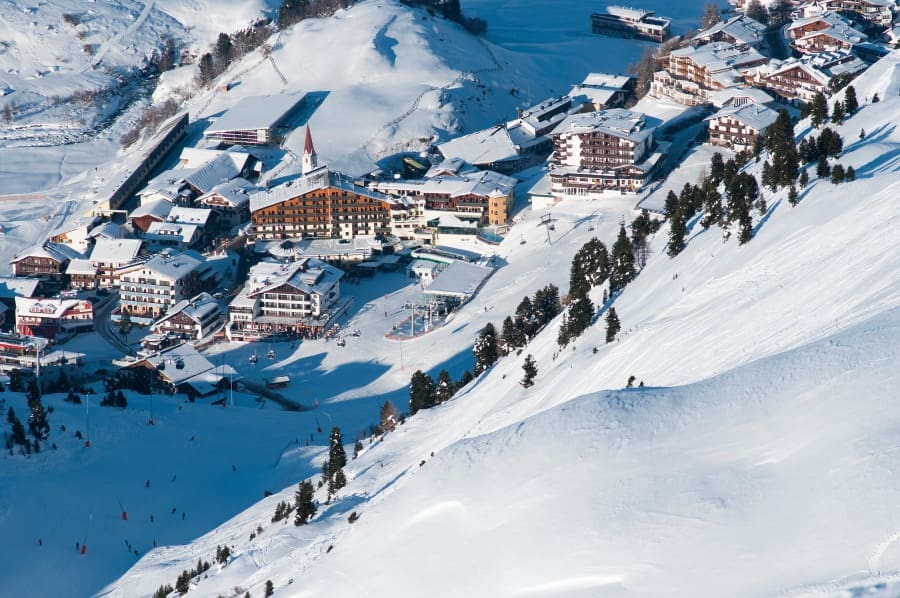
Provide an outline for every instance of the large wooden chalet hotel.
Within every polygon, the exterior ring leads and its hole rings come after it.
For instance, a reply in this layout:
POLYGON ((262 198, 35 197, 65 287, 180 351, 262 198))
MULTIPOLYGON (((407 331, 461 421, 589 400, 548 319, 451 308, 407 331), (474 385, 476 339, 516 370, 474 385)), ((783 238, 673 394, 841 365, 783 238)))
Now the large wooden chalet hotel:
POLYGON ((275 187, 250 195, 250 204, 254 238, 264 240, 273 240, 297 238, 332 238, 351 239, 362 236, 374 236, 391 232, 392 212, 403 212, 417 209, 415 202, 406 202, 360 185, 347 175, 317 164, 317 158, 308 127, 302 163, 302 176, 275 187))

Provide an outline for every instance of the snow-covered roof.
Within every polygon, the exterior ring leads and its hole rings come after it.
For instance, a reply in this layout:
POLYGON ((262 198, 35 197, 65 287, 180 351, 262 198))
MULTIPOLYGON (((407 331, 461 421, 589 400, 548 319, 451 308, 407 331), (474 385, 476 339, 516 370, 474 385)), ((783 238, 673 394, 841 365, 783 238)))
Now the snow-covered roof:
POLYGON ((359 237, 352 239, 295 239, 264 241, 257 240, 255 247, 255 253, 265 253, 280 259, 295 259, 299 257, 308 257, 324 259, 349 258, 368 258, 377 250, 381 250, 383 246, 381 242, 371 237, 359 237))
POLYGON ((460 158, 472 164, 489 164, 518 159, 518 150, 505 125, 498 125, 493 127, 455 138, 443 143, 438 144, 437 148, 445 158, 460 158))
POLYGON ((406 180, 390 180, 373 183, 373 187, 386 193, 403 194, 410 193, 422 195, 438 195, 450 197, 458 197, 468 195, 486 197, 496 190, 505 195, 511 193, 517 183, 517 179, 488 170, 484 171, 475 170, 453 175, 440 175, 430 178, 406 180))
POLYGON ((178 222, 163 222, 153 221, 149 226, 143 238, 149 241, 165 241, 174 239, 178 239, 178 242, 187 245, 192 244, 196 239, 202 227, 195 224, 186 224, 178 222))
POLYGON ((462 229, 471 229, 473 233, 477 229, 479 224, 477 219, 466 219, 460 218, 456 213, 447 213, 439 214, 437 228, 462 229))
POLYGON ((553 131, 552 135, 559 135, 567 133, 577 134, 581 133, 602 132, 639 143, 651 136, 654 128, 647 126, 645 115, 641 113, 619 108, 615 108, 603 111, 570 115, 553 131))
POLYGON ((648 16, 652 16, 654 12, 649 10, 615 5, 610 5, 605 8, 606 13, 614 16, 634 21, 638 21, 648 16))
POLYGON ((207 135, 229 131, 267 129, 275 125, 300 103, 307 95, 303 92, 253 96, 242 99, 208 127, 204 134, 207 135))
POLYGON ((832 77, 843 74, 856 74, 866 69, 867 65, 857 57, 847 52, 834 51, 807 55, 797 58, 792 57, 782 61, 773 60, 767 65, 760 66, 757 72, 758 76, 767 77, 777 75, 795 68, 799 68, 803 70, 822 85, 827 85, 832 77))
POLYGON ((766 27, 757 21, 743 14, 740 14, 725 21, 720 21, 705 30, 698 33, 693 39, 709 39, 719 34, 725 34, 732 38, 737 42, 750 44, 754 44, 762 41, 766 27))
POLYGON ((194 208, 179 206, 173 206, 166 218, 166 222, 174 222, 186 224, 191 224, 201 226, 206 226, 213 211, 205 208, 194 208))
POLYGON ((425 294, 460 297, 464 300, 474 295, 487 278, 493 273, 493 269, 466 262, 458 259, 450 264, 436 276, 432 283, 425 290, 425 294))
POLYGON ((201 194, 207 192, 216 186, 229 181, 241 174, 241 168, 228 153, 223 153, 186 176, 182 179, 201 194))
POLYGON ((72 255, 73 252, 64 251, 64 245, 52 243, 49 242, 32 246, 22 251, 14 257, 13 262, 17 262, 29 257, 44 258, 48 258, 60 262, 79 257, 83 257, 78 254, 72 255))
POLYGON ((10 299, 16 296, 31 297, 36 294, 40 281, 34 278, 20 277, 0 277, 0 298, 10 299))
POLYGON ((143 242, 139 239, 113 239, 101 237, 97 239, 90 256, 91 261, 98 264, 119 265, 128 263, 134 260, 140 252, 143 242))
POLYGON ((753 47, 745 48, 738 45, 721 42, 714 42, 699 47, 689 46, 673 50, 671 55, 677 57, 687 57, 698 66, 707 68, 711 72, 724 71, 730 69, 742 69, 768 59, 753 47))
POLYGON ((83 310, 91 307, 92 303, 79 299, 44 298, 16 297, 15 299, 17 316, 26 314, 37 315, 42 318, 51 319, 58 319, 63 317, 71 310, 77 308, 83 310))
POLYGON ((156 255, 146 262, 134 266, 127 269, 129 271, 136 269, 144 269, 152 271, 159 275, 171 280, 176 280, 182 278, 191 272, 199 268, 204 263, 203 258, 194 252, 174 252, 167 250, 156 255))
POLYGON ((774 101, 773 96, 762 89, 755 87, 731 87, 722 90, 718 90, 709 94, 710 101, 715 106, 720 108, 730 104, 737 105, 750 102, 758 104, 767 104, 774 101))
POLYGON ((212 296, 205 292, 203 292, 190 299, 183 299, 167 310, 166 314, 159 318, 152 326, 158 326, 178 314, 182 313, 195 322, 201 323, 212 315, 222 312, 221 306, 212 296))
POLYGON ((735 108, 729 108, 721 110, 706 120, 709 120, 730 117, 748 126, 757 131, 763 131, 776 121, 778 112, 766 106, 758 104, 745 104, 735 108))
POLYGON ((293 179, 275 187, 249 195, 251 213, 309 193, 320 189, 335 188, 388 203, 396 203, 395 199, 381 193, 358 184, 350 176, 334 171, 330 171, 326 168, 319 168, 306 175, 293 179))
POLYGON ((91 230, 88 234, 89 237, 94 238, 113 238, 115 239, 126 238, 131 235, 119 224, 111 221, 106 221, 91 230))
POLYGON ((626 75, 616 75, 598 72, 591 72, 585 78, 580 85, 581 87, 599 89, 615 89, 619 90, 627 88, 634 77, 626 75))
POLYGON ((211 198, 221 198, 230 204, 235 207, 249 205, 250 199, 250 193, 259 191, 259 188, 243 178, 237 177, 226 183, 215 186, 208 192, 198 198, 198 202, 205 205, 210 205, 211 198))
POLYGON ((96 275, 99 267, 89 259, 75 259, 70 261, 65 272, 69 276, 78 274, 83 275, 96 275))
POLYGON ((249 298, 253 298, 287 284, 309 295, 317 294, 324 295, 345 275, 343 271, 320 260, 309 258, 305 258, 294 262, 280 263, 264 261, 252 267, 248 275, 248 280, 241 294, 249 298))
POLYGON ((129 214, 129 218, 133 219, 142 216, 152 216, 161 220, 165 218, 173 207, 171 202, 162 198, 155 198, 157 199, 142 200, 139 206, 129 214))
POLYGON ((156 354, 147 357, 128 366, 134 367, 140 364, 148 364, 156 369, 176 387, 194 377, 209 372, 214 372, 216 366, 202 355, 192 346, 187 343, 168 348, 156 354))

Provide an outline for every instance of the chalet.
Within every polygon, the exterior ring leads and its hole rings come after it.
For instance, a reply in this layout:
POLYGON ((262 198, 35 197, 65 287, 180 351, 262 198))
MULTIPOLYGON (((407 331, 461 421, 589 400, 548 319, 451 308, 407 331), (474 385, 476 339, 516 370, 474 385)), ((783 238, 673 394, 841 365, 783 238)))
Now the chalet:
POLYGON ((826 95, 831 93, 830 83, 833 78, 840 75, 855 76, 866 69, 866 64, 856 57, 848 53, 834 52, 788 59, 784 61, 773 61, 769 64, 756 70, 752 75, 753 84, 764 88, 780 97, 790 101, 809 102, 820 92, 826 95))
POLYGON ((262 145, 277 144, 284 136, 286 123, 290 117, 306 104, 306 94, 298 92, 273 95, 247 97, 238 102, 221 117, 215 120, 203 133, 206 138, 223 142, 227 144, 262 145))
POLYGON ((167 250, 142 263, 137 263, 123 267, 118 273, 120 284, 120 301, 119 314, 114 314, 113 320, 120 318, 122 312, 127 312, 135 324, 149 324, 179 302, 194 296, 201 291, 204 283, 204 258, 194 252, 173 253, 167 250))
POLYGON ((98 288, 98 281, 99 267, 89 259, 80 258, 71 260, 66 268, 65 273, 69 280, 68 288, 76 290, 92 290, 98 288))
POLYGON ((215 213, 219 222, 223 227, 230 228, 244 223, 250 220, 249 199, 249 194, 260 190, 244 178, 235 178, 228 182, 217 186, 197 199, 198 204, 210 209, 215 213))
POLYGON ((180 160, 178 167, 165 171, 148 182, 145 188, 138 194, 142 203, 163 199, 172 204, 190 205, 196 198, 209 192, 214 188, 235 178, 246 178, 258 168, 255 164, 257 159, 245 151, 239 151, 234 148, 227 150, 198 150, 187 147, 180 160))
POLYGON ((191 208, 179 206, 173 206, 163 221, 157 221, 151 222, 142 236, 150 250, 159 250, 168 247, 179 249, 202 248, 212 237, 212 229, 213 213, 211 209, 191 208))
POLYGON ((833 12, 827 12, 819 16, 796 20, 788 26, 787 31, 792 41, 792 48, 803 54, 811 54, 836 51, 849 52, 853 50, 855 46, 867 42, 868 38, 864 33, 854 28, 849 20, 833 12))
POLYGON ((172 202, 161 197, 153 199, 141 199, 140 205, 129 214, 128 219, 136 233, 147 232, 152 222, 164 222, 173 206, 172 202))
POLYGON ((34 246, 17 255, 11 260, 14 276, 21 277, 35 277, 39 276, 57 279, 61 279, 69 262, 73 256, 63 250, 63 245, 48 242, 41 245, 34 246))
POLYGON ((702 46, 694 47, 690 46, 674 50, 668 55, 665 69, 654 73, 650 93, 655 97, 667 97, 686 105, 699 105, 709 102, 713 93, 721 90, 743 86, 745 81, 745 73, 754 67, 767 63, 769 59, 753 48, 743 48, 721 42, 713 42, 702 46))
POLYGON ((721 21, 698 33, 690 40, 692 45, 699 46, 715 42, 723 42, 727 44, 746 48, 751 47, 759 49, 765 44, 764 34, 767 26, 743 14, 739 14, 725 21, 721 21))
POLYGON ((304 335, 321 333, 336 315, 335 310, 340 297, 340 281, 344 274, 341 270, 321 261, 308 258, 289 263, 260 262, 251 269, 246 284, 241 292, 229 303, 229 322, 227 333, 231 340, 248 340, 275 335, 304 335))
MULTIPOLYGON (((119 270, 125 266, 134 262, 139 259, 143 245, 141 239, 111 239, 99 238, 95 243, 90 255, 90 262, 96 269, 96 286, 102 288, 112 288, 119 286, 119 270)), ((79 262, 76 267, 81 271, 77 274, 79 280, 87 282, 88 268, 79 262)), ((81 285, 85 288, 92 288, 85 285, 81 285)))
POLYGON ((219 303, 207 293, 203 292, 191 298, 179 301, 149 327, 153 334, 169 337, 174 336, 182 339, 193 340, 198 340, 212 333, 221 322, 224 313, 219 303))
POLYGON ((626 102, 634 93, 636 80, 633 76, 619 75, 592 72, 587 75, 583 82, 578 85, 573 86, 568 95, 571 97, 574 105, 581 104, 581 111, 588 112, 624 106, 626 102))
POLYGON ((387 194, 424 199, 424 219, 429 220, 449 211, 462 219, 471 221, 479 225, 498 225, 507 223, 515 200, 515 186, 519 180, 491 171, 482 171, 460 160, 448 160, 431 168, 423 179, 377 181, 370 183, 371 187, 387 194))
POLYGON ((597 34, 644 39, 656 42, 663 42, 671 36, 671 20, 663 17, 657 17, 653 11, 619 6, 607 6, 605 11, 591 14, 592 31, 597 34))
POLYGON ((758 137, 763 134, 775 121, 778 115, 776 111, 764 105, 752 104, 745 104, 735 108, 727 108, 720 111, 708 118, 709 136, 710 143, 739 151, 752 149, 758 137))
POLYGON ((602 196, 604 190, 638 191, 661 156, 659 152, 653 152, 655 126, 651 125, 644 114, 618 108, 600 112, 571 115, 553 131, 554 151, 551 161, 551 183, 553 196, 561 199, 566 197, 595 198, 602 196))
POLYGON ((27 336, 37 336, 52 340, 60 341, 79 333, 93 331, 93 305, 90 301, 81 299, 43 298, 31 298, 17 297, 16 301, 15 332, 27 336))
POLYGON ((157 353, 132 361, 122 368, 122 373, 136 377, 149 376, 156 381, 151 386, 161 386, 170 393, 180 392, 193 396, 207 396, 228 387, 241 377, 229 364, 215 364, 210 361, 189 344, 184 343, 163 349, 157 353))

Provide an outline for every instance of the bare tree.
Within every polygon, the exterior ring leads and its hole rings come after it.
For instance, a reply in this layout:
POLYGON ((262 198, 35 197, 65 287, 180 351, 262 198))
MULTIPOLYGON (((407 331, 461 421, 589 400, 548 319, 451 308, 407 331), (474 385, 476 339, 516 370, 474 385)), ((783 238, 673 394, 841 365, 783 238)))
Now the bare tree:
POLYGON ((713 3, 709 3, 705 5, 702 21, 702 29, 707 29, 718 23, 721 19, 721 11, 718 5, 713 3))
POLYGON ((4 121, 8 124, 11 123, 14 117, 14 105, 10 102, 4 105, 2 112, 4 121))

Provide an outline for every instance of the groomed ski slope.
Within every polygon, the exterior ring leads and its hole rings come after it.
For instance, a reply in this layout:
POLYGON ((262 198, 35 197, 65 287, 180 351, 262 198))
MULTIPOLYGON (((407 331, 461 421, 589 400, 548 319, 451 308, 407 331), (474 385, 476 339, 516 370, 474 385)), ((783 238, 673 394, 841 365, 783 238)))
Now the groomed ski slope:
MULTIPOLYGON (((857 169, 859 180, 838 186, 814 179, 795 209, 778 195, 766 197, 772 210, 747 246, 722 240, 721 230, 694 227, 687 249, 673 260, 664 256, 666 227, 655 237, 652 261, 614 304, 624 327, 616 343, 606 345, 602 321, 555 357, 557 320, 526 349, 538 362, 537 385, 525 391, 519 384, 523 356, 506 358, 447 404, 414 417, 397 431, 373 443, 347 467, 349 486, 306 527, 268 523, 277 501, 291 499, 295 485, 267 499, 189 545, 153 551, 105 592, 114 596, 147 595, 226 541, 237 555, 225 568, 214 567, 192 591, 200 595, 232 594, 237 586, 258 595, 270 578, 278 595, 435 596, 692 596, 849 595, 854 587, 888 596, 900 571, 897 433, 900 417, 895 403, 900 365, 900 262, 897 199, 900 144, 894 125, 900 87, 896 52, 854 82, 864 107, 840 128, 847 148, 838 161, 857 169), (642 389, 621 389, 631 374, 647 385, 642 389), (259 524, 266 528, 253 542, 247 539, 259 524), (346 522, 352 510, 361 516, 355 524, 346 522)), ((536 287, 543 283, 540 265, 555 249, 542 244, 534 212, 519 226, 532 232, 523 246, 515 235, 498 251, 510 264, 491 280, 499 285, 516 271, 536 287)), ((594 209, 606 219, 597 232, 610 243, 617 209, 596 204, 566 204, 553 209, 560 237, 584 235, 594 209)), ((477 322, 484 304, 496 324, 514 310, 517 296, 489 286, 465 317, 477 322), (494 289, 504 302, 488 303, 494 289)))

